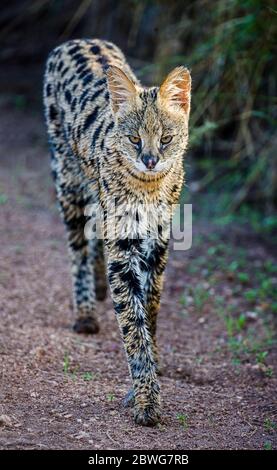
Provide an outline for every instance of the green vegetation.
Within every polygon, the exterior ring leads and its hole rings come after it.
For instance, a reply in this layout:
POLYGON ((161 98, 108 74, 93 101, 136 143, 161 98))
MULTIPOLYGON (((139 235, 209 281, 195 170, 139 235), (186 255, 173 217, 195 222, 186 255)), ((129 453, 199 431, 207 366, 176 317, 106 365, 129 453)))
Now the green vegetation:
POLYGON ((228 336, 228 337, 232 337, 237 333, 241 332, 242 329, 245 328, 246 324, 246 318, 244 314, 239 314, 241 315, 237 318, 229 316, 225 316, 224 319, 228 336))
POLYGON ((272 446, 271 442, 267 441, 264 443, 264 450, 272 450, 272 446))
POLYGON ((0 194, 0 205, 3 205, 7 203, 8 199, 8 198, 6 194, 0 194))
POLYGON ((65 353, 63 360, 63 370, 64 374, 68 374, 70 366, 70 359, 68 353, 65 353))
POLYGON ((74 382, 77 378, 84 380, 85 382, 89 382, 96 379, 98 375, 98 373, 94 373, 89 371, 81 372, 80 369, 80 365, 78 364, 73 364, 67 352, 64 354, 63 361, 63 372, 66 376, 71 378, 74 382))
POLYGON ((185 307, 192 303, 195 308, 195 312, 200 313, 201 313, 204 307, 208 300, 210 295, 207 289, 200 285, 199 286, 191 287, 187 288, 185 292, 181 297, 180 299, 180 303, 185 307))
POLYGON ((178 414, 177 415, 177 419, 181 426, 186 430, 188 429, 188 416, 189 415, 180 413, 178 414))
POLYGON ((107 396, 107 401, 112 402, 115 400, 115 395, 113 393, 109 393, 107 396))
POLYGON ((260 351, 260 352, 256 354, 256 362, 259 364, 264 364, 265 362, 265 360, 268 354, 268 351, 260 351))
POLYGON ((265 371, 265 375, 270 378, 273 376, 273 371, 272 367, 267 367, 267 369, 265 371))
POLYGON ((231 242, 223 242, 219 232, 204 235, 198 235, 194 241, 194 252, 186 268, 188 273, 197 276, 198 285, 186 287, 180 298, 182 308, 180 312, 182 316, 199 314, 198 322, 205 323, 214 314, 218 317, 218 321, 223 323, 225 330, 224 342, 216 346, 214 351, 220 352, 227 348, 231 356, 231 363, 239 369, 241 362, 250 362, 269 378, 273 377, 273 370, 268 359, 268 355, 276 341, 274 337, 273 316, 277 310, 276 265, 270 257, 266 259, 253 257, 246 247, 235 245, 231 242))
POLYGON ((277 424, 269 418, 266 418, 264 422, 264 429, 265 431, 271 433, 269 432, 276 431, 277 429, 277 424))
POLYGON ((83 379, 86 381, 90 381, 94 379, 95 378, 95 374, 91 372, 84 372, 83 375, 83 379))

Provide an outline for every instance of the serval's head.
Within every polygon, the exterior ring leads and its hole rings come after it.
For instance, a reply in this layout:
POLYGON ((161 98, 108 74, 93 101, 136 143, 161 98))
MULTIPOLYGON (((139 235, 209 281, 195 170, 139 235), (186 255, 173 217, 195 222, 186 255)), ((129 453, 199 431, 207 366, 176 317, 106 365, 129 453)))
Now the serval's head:
POLYGON ((130 170, 135 173, 139 172, 140 176, 148 178, 167 173, 177 159, 182 158, 188 142, 188 124, 190 108, 191 80, 189 71, 184 67, 177 67, 169 74, 160 87, 143 88, 136 84, 119 68, 112 66, 108 70, 107 74, 111 105, 115 120, 115 127, 114 142, 118 151, 122 154, 128 163, 130 170))

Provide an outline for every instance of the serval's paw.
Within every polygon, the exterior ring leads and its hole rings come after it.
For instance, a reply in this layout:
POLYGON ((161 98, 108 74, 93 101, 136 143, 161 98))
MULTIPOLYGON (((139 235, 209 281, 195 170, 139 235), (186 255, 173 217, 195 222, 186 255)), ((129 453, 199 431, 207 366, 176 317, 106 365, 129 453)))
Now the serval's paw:
POLYGON ((99 331, 99 326, 97 320, 91 317, 84 317, 77 319, 73 327, 74 331, 81 334, 83 333, 86 334, 97 334, 99 331))
POLYGON ((160 407, 156 404, 154 405, 150 404, 146 406, 143 409, 137 406, 135 406, 134 413, 134 418, 136 423, 140 425, 147 426, 153 426, 160 422, 161 416, 161 412, 160 407))

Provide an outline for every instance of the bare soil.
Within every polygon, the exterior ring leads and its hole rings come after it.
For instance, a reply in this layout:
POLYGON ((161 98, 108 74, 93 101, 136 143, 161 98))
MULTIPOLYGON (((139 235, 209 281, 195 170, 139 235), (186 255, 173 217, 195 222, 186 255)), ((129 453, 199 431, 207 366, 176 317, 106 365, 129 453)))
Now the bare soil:
POLYGON ((42 119, 28 110, 12 109, 3 102, 1 108, 0 224, 1 236, 0 275, 0 373, 0 449, 256 449, 277 448, 276 429, 276 354, 273 337, 273 320, 269 298, 245 299, 245 291, 258 287, 255 275, 274 261, 270 248, 252 234, 235 226, 226 230, 198 221, 194 222, 194 245, 188 252, 172 252, 166 274, 166 280, 158 326, 158 334, 164 373, 161 379, 163 410, 163 423, 153 428, 143 428, 134 424, 131 410, 123 408, 121 401, 130 386, 127 366, 110 298, 99 305, 100 333, 94 336, 77 335, 72 330, 74 315, 72 308, 70 271, 63 226, 56 208, 54 192, 49 170, 48 153, 42 119), (246 264, 243 269, 249 278, 239 283, 233 261, 241 258, 243 249, 246 264), (229 311, 237 323, 228 322, 229 311))

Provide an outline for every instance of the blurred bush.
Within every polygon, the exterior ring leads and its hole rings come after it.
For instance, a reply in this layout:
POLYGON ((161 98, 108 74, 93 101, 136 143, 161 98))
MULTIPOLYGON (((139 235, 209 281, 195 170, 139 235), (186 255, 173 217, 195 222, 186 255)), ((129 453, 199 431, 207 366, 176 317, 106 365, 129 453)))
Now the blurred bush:
MULTIPOLYGON (((196 0, 192 2, 157 0, 80 0, 31 0, 19 1, 12 0, 1 3, 0 28, 0 60, 8 67, 22 66, 29 75, 22 72, 17 83, 18 88, 25 75, 33 87, 40 85, 46 54, 57 44, 68 39, 81 36, 106 38, 115 42, 123 49, 139 76, 146 84, 159 83, 169 70, 176 65, 185 64, 191 69, 193 80, 193 90, 190 151, 192 166, 192 189, 196 192, 213 192, 219 195, 224 193, 221 210, 228 214, 245 208, 245 203, 257 208, 267 217, 273 228, 277 223, 272 211, 276 208, 277 170, 275 129, 276 125, 276 61, 277 15, 275 2, 258 0, 196 0), (32 81, 32 68, 38 67, 38 77, 32 81)), ((10 77, 6 81, 7 87, 11 84, 10 77)))
POLYGON ((273 2, 265 2, 258 0, 212 0, 197 0, 182 9, 183 2, 174 2, 159 36, 159 48, 155 58, 161 74, 173 66, 184 62, 191 68, 193 79, 193 95, 191 125, 191 148, 198 161, 197 169, 200 176, 196 189, 211 188, 230 192, 231 196, 227 202, 227 210, 232 211, 237 209, 246 201, 253 202, 266 212, 271 212, 276 204, 277 174, 276 145, 276 91, 276 59, 277 17, 273 2))

